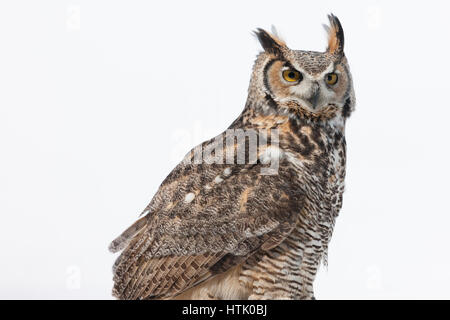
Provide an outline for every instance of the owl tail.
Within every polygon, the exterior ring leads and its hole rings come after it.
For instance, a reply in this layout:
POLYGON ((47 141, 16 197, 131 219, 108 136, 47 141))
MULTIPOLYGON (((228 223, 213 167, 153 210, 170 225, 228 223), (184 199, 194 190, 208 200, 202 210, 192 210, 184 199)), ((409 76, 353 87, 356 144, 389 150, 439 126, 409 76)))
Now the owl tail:
POLYGON ((109 251, 115 253, 124 249, 134 236, 140 231, 144 228, 147 222, 147 216, 143 216, 128 228, 119 236, 115 239, 113 240, 109 246, 109 251))

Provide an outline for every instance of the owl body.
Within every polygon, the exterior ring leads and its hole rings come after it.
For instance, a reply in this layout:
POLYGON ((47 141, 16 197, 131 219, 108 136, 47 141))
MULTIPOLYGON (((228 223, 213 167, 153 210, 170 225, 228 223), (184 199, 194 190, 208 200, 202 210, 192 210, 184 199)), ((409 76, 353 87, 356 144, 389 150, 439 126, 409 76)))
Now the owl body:
MULTIPOLYGON (((304 121, 300 118, 289 117, 277 126, 288 126, 289 130, 280 135, 281 159, 279 173, 287 179, 298 179, 296 194, 304 197, 304 205, 293 223, 293 228, 280 244, 269 250, 260 250, 224 274, 202 284, 180 295, 179 299, 313 299, 313 282, 321 260, 326 262, 328 244, 331 237, 336 218, 342 205, 342 197, 344 189, 346 146, 341 126, 318 126, 304 121), (290 143, 293 138, 300 140, 295 144, 290 143)), ((273 121, 273 116, 268 116, 265 122, 273 121)), ((293 188, 291 184, 285 188, 293 188)))
POLYGON ((142 217, 111 244, 110 249, 114 252, 123 250, 113 268, 115 283, 113 293, 118 299, 310 299, 314 297, 313 282, 321 261, 326 262, 328 244, 341 206, 345 175, 346 145, 344 134, 345 122, 354 108, 355 101, 351 77, 343 49, 343 30, 337 18, 331 15, 330 20, 328 49, 325 53, 291 50, 276 36, 259 29, 256 34, 264 49, 255 62, 249 89, 249 94, 244 111, 225 132, 193 149, 162 183, 158 192, 144 211, 142 217), (250 135, 240 139, 229 139, 230 132, 263 132, 264 142, 252 148, 250 135), (207 156, 199 163, 196 150, 202 150, 207 156), (263 170, 273 164, 277 164, 275 172, 263 170), (234 162, 223 161, 231 151, 234 162), (238 158, 239 150, 243 151, 243 159, 238 158))

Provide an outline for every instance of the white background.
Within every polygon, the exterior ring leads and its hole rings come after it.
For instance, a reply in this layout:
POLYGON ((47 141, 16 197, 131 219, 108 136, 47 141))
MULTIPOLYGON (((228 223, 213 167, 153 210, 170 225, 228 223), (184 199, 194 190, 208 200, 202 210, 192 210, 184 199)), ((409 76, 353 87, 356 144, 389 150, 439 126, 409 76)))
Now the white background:
POLYGON ((317 277, 315 289, 317 299, 450 298, 449 165, 449 138, 448 130, 450 79, 448 1, 374 1, 257 1, 66 1, 1 1, 0 11, 0 298, 109 299, 112 285, 111 265, 116 257, 107 251, 108 243, 134 221, 153 196, 162 180, 192 146, 223 131, 240 113, 244 106, 252 64, 260 47, 250 32, 258 27, 276 26, 291 48, 323 51, 326 45, 326 37, 321 24, 327 22, 326 14, 332 12, 340 18, 345 31, 345 50, 351 66, 357 99, 357 109, 347 124, 348 170, 344 203, 330 247, 328 270, 322 268, 317 277))

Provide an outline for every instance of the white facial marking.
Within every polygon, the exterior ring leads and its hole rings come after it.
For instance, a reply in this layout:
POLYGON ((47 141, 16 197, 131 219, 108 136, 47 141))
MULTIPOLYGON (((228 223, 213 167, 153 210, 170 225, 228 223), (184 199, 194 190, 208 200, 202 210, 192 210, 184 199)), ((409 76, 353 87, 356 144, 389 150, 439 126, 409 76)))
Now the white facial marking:
POLYGON ((218 184, 222 182, 223 180, 220 176, 219 174, 214 180, 215 183, 218 184))
POLYGON ((195 194, 193 193, 188 193, 185 197, 184 201, 185 203, 189 203, 193 201, 195 197, 195 194))
POLYGON ((334 68, 335 68, 333 61, 327 68, 326 70, 319 74, 315 77, 316 80, 321 79, 323 79, 326 74, 330 73, 335 72, 334 68))

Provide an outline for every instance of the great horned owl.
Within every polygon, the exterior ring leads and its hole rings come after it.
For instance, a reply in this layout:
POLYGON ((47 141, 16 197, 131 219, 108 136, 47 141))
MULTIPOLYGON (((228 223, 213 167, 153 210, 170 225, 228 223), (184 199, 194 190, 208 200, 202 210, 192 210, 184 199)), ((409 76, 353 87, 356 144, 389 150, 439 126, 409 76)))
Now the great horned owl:
POLYGON ((246 105, 242 113, 224 133, 194 148, 163 182, 141 218, 109 245, 112 252, 123 251, 113 266, 114 280, 113 296, 124 299, 313 299, 313 281, 321 261, 326 262, 327 250, 336 218, 341 207, 344 188, 346 149, 344 130, 346 120, 354 109, 355 99, 350 71, 344 52, 344 34, 339 20, 333 15, 329 15, 328 46, 325 52, 291 50, 277 35, 258 29, 255 33, 264 50, 258 55, 252 72, 246 105), (259 136, 258 141, 266 141, 252 146, 250 130, 267 133, 259 136), (244 133, 244 139, 228 139, 229 134, 244 133), (207 156, 196 162, 199 151, 207 156), (276 160, 277 166, 268 168, 270 162, 276 160))

